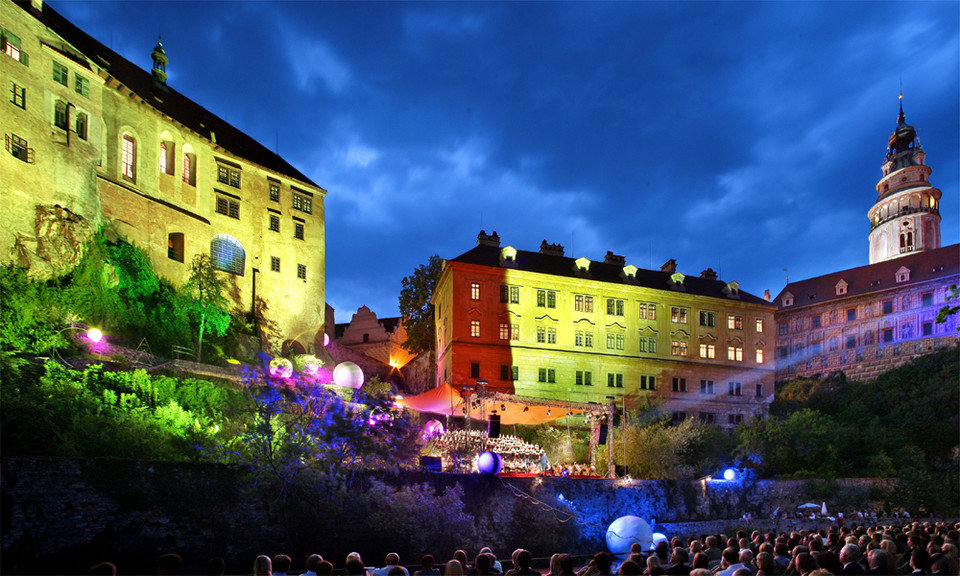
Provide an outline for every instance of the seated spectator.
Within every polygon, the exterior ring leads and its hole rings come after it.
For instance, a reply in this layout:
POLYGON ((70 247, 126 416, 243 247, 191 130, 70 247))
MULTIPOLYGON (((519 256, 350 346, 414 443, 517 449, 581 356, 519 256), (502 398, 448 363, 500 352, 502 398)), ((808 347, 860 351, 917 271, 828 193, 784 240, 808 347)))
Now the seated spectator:
POLYGON ((171 554, 163 554, 157 558, 156 565, 157 574, 170 575, 176 575, 181 574, 183 563, 182 557, 177 554, 169 553, 171 554))
POLYGON ((896 565, 891 555, 885 550, 881 548, 869 551, 867 556, 869 569, 867 570, 867 574, 884 575, 897 574, 896 565))
POLYGON ((317 576, 331 576, 334 572, 334 568, 331 562, 322 560, 316 564, 316 572, 317 576))
POLYGON ((399 567, 403 572, 404 576, 409 576, 408 570, 402 566, 400 566, 400 559, 398 554, 394 552, 386 554, 385 561, 385 566, 374 571, 372 576, 389 576, 390 571, 395 567, 399 567))
POLYGON ((307 571, 301 576, 316 576, 316 566, 322 559, 321 555, 316 554, 312 554, 306 559, 306 563, 307 571))
POLYGON ((917 547, 912 552, 909 563, 912 570, 909 574, 925 575, 929 573, 930 565, 930 557, 924 547, 917 547))
POLYGON ((435 568, 435 561, 433 555, 427 554, 421 558, 421 569, 415 572, 413 576, 440 576, 440 571, 435 568))
POLYGON ((491 567, 491 571, 495 573, 503 573, 502 565, 497 559, 489 547, 484 547, 480 549, 480 554, 485 554, 490 556, 492 562, 491 567))
POLYGON ((450 559, 446 564, 444 570, 444 576, 463 576, 464 573, 463 566, 459 560, 455 559, 450 559))
POLYGON ((289 556, 282 554, 277 554, 272 560, 274 576, 286 576, 290 568, 292 561, 289 556))
POLYGON ((101 562, 90 567, 86 574, 91 575, 112 576, 116 576, 117 570, 116 566, 109 562, 101 562))
POLYGON ((461 568, 464 572, 469 571, 470 567, 468 563, 466 553, 462 550, 456 550, 453 555, 453 559, 457 560, 461 564, 461 568))
POLYGON ((805 576, 818 569, 816 558, 808 552, 802 552, 795 557, 795 566, 796 572, 803 576, 805 576))
POLYGON ((764 551, 759 553, 756 558, 756 566, 758 567, 757 576, 775 576, 779 573, 773 555, 769 552, 764 551))
POLYGON ((265 555, 260 555, 255 558, 255 561, 253 567, 253 576, 272 576, 272 563, 270 557, 265 555))
POLYGON ((541 576, 540 573, 530 568, 532 561, 532 555, 528 550, 522 549, 516 555, 515 568, 507 573, 513 576, 541 576))
POLYGON ((550 562, 548 576, 558 576, 561 572, 559 563, 560 553, 555 553, 550 557, 550 562))
POLYGON ((661 563, 659 556, 653 554, 647 558, 646 563, 647 568, 643 573, 647 575, 662 575, 667 574, 661 563))
POLYGON ((694 557, 693 564, 692 568, 695 570, 699 568, 705 569, 709 570, 710 566, 710 562, 709 558, 705 552, 699 552, 694 557))
POLYGON ((574 557, 568 554, 563 553, 558 560, 561 572, 559 573, 563 576, 573 576, 575 573, 573 569, 574 567, 574 557))
POLYGON ((492 556, 481 551, 475 558, 474 567, 467 573, 472 576, 479 575, 486 575, 493 574, 492 569, 493 559, 492 561, 492 556))
POLYGON ((670 566, 666 568, 666 574, 687 576, 693 568, 687 564, 689 557, 686 549, 678 546, 673 548, 670 558, 670 566))
POLYGON ((622 576, 632 576, 639 575, 643 573, 639 565, 631 560, 625 560, 621 565, 618 574, 622 576))
POLYGON ((358 553, 351 553, 346 561, 345 566, 346 574, 350 576, 365 576, 366 572, 365 567, 358 553))

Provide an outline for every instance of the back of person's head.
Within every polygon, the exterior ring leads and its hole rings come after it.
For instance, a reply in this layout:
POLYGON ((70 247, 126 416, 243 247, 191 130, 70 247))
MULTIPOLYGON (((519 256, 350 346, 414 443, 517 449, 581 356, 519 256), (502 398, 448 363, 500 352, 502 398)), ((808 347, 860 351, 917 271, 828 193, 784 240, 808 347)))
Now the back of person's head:
POLYGON ((710 535, 706 537, 706 544, 708 548, 712 548, 717 546, 717 540, 716 536, 710 535))
POLYGON ((869 551, 867 555, 867 562, 870 569, 882 573, 887 571, 893 568, 894 561, 893 557, 884 549, 880 548, 869 551))
POLYGON ((113 563, 107 562, 102 562, 92 566, 87 570, 86 574, 90 575, 111 576, 116 576, 117 568, 113 563))
POLYGON ((529 551, 524 549, 520 551, 517 555, 516 562, 519 567, 523 569, 528 569, 532 562, 532 555, 529 551))
POLYGON ((749 564, 753 559, 753 552, 749 549, 740 549, 738 557, 738 561, 743 564, 749 564))
POLYGON ((628 575, 630 576, 643 574, 640 566, 631 560, 626 560, 621 564, 619 572, 620 575, 628 575))
POLYGON ((466 554, 464 550, 458 548, 453 555, 453 559, 457 560, 460 564, 462 569, 466 571, 468 567, 468 563, 466 554))
POLYGON ((613 557, 609 554, 605 552, 596 553, 593 558, 594 563, 600 574, 605 575, 612 574, 611 569, 613 561, 613 557))
POLYGON ((330 576, 333 574, 334 570, 332 563, 322 560, 316 563, 315 571, 318 576, 330 576))
POLYGON ((713 576, 710 570, 706 568, 695 568, 690 572, 690 576, 713 576))
POLYGON ((771 575, 776 573, 776 564, 773 555, 769 552, 764 551, 758 554, 756 558, 756 566, 766 574, 771 575))
POLYGON ((291 566, 292 562, 291 558, 287 555, 283 554, 279 554, 274 556, 272 560, 273 566, 273 571, 280 573, 287 573, 291 566))
POLYGON ((205 568, 205 574, 209 576, 223 576, 226 568, 224 559, 219 557, 209 558, 206 563, 205 568))
POLYGON ((356 557, 349 557, 345 564, 346 574, 356 576, 365 574, 365 568, 363 563, 358 556, 356 557))
POLYGON ((840 561, 844 564, 851 562, 855 562, 859 560, 861 556, 861 550, 857 545, 851 544, 846 544, 841 548, 840 555, 840 561))
POLYGON ((827 570, 833 573, 840 573, 843 569, 843 565, 840 560, 838 555, 832 551, 824 551, 815 556, 819 567, 827 570))
POLYGON ((706 553, 700 552, 694 555, 693 564, 693 568, 709 568, 710 561, 709 557, 706 553))
POLYGON ((488 553, 480 552, 475 559, 475 567, 478 573, 483 574, 489 574, 491 570, 492 564, 492 558, 488 553))
POLYGON ((558 561, 561 571, 560 573, 568 576, 573 574, 574 563, 574 559, 571 555, 566 553, 562 553, 558 561))
POLYGON ((694 554, 701 552, 703 549, 702 543, 698 540, 694 540, 689 543, 689 553, 694 554))
POLYGON ((421 567, 425 570, 429 570, 433 568, 435 564, 435 560, 433 556, 429 554, 425 554, 421 559, 420 563, 421 567))
POLYGON ((388 572, 388 576, 406 576, 406 573, 404 569, 398 565, 393 565, 388 572))
POLYGON ((631 548, 630 550, 631 554, 633 554, 637 553, 642 554, 643 552, 643 546, 640 542, 635 542, 631 544, 631 548))
POLYGON ((268 576, 272 574, 272 563, 270 557, 265 555, 260 555, 255 558, 253 569, 253 576, 268 576))
POLYGON ((673 548, 671 559, 671 562, 678 564, 686 564, 689 559, 689 555, 686 549, 680 546, 673 548))
POLYGON ((386 555, 385 560, 385 564, 389 566, 398 565, 400 561, 398 553, 391 552, 386 555))
POLYGON ((737 563, 739 558, 739 550, 732 547, 728 547, 723 550, 722 555, 723 560, 726 562, 727 566, 730 566, 737 563))
POLYGON ((929 570, 930 564, 930 557, 926 550, 922 547, 918 547, 911 553, 910 560, 910 564, 916 569, 924 571, 929 570))
POLYGON ((444 576, 462 576, 464 572, 463 566, 459 560, 455 559, 450 559, 446 564, 444 570, 444 576))
POLYGON ((818 568, 818 565, 815 557, 811 554, 807 552, 802 552, 796 556, 796 566, 800 574, 807 574, 818 568))
POLYGON ((180 574, 183 566, 183 561, 181 556, 173 553, 163 554, 157 558, 156 565, 158 574, 180 574))
POLYGON ((670 551, 670 547, 669 543, 665 540, 660 540, 657 544, 655 548, 655 554, 661 559, 661 563, 665 563, 668 559, 670 551))
POLYGON ((559 563, 560 553, 553 553, 550 559, 549 574, 553 575, 557 575, 561 572, 559 563))
POLYGON ((359 553, 357 552, 352 552, 348 554, 346 558, 346 562, 353 560, 359 561, 362 565, 362 559, 359 553))
POLYGON ((732 576, 752 576, 753 572, 749 568, 745 567, 741 567, 736 570, 732 573, 732 576))
POLYGON ((308 571, 316 572, 316 566, 322 559, 321 555, 315 554, 311 554, 306 560, 305 564, 308 571))
POLYGON ((647 574, 652 574, 658 569, 662 568, 662 564, 659 558, 656 554, 651 554, 646 560, 647 574))

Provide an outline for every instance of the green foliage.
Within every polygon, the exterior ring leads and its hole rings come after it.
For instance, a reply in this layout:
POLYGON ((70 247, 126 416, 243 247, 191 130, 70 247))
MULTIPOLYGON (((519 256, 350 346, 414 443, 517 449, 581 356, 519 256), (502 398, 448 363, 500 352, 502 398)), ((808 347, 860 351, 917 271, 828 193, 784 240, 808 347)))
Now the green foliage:
MULTIPOLYGON (((936 319, 936 323, 941 324, 946 323, 949 317, 956 315, 960 310, 960 305, 945 304, 938 312, 936 319)), ((945 298, 948 302, 960 299, 960 288, 956 285, 949 285, 949 295, 945 298)), ((960 331, 960 325, 958 325, 956 330, 960 331)))
POLYGON ((71 370, 52 361, 41 367, 34 365, 18 374, 5 374, 0 385, 0 412, 5 450, 9 453, 73 457, 105 457, 172 460, 196 458, 195 445, 233 444, 233 426, 221 426, 221 422, 228 416, 241 423, 248 408, 247 400, 241 393, 198 379, 180 380, 165 376, 151 376, 142 370, 127 372, 104 372, 101 365, 91 366, 82 371, 71 370))
POLYGON ((38 283, 30 281, 23 270, 10 265, 0 267, 0 369, 11 369, 15 354, 43 354, 66 345, 66 340, 61 330, 66 312, 61 305, 57 287, 48 283, 38 283))
POLYGON ((192 297, 186 304, 186 309, 198 324, 196 357, 198 361, 202 361, 202 347, 204 333, 223 335, 230 324, 230 316, 227 312, 227 299, 223 294, 227 288, 227 281, 215 270, 209 256, 201 253, 196 255, 191 264, 191 274, 184 288, 185 292, 192 297))
MULTIPOLYGON (((626 434, 626 464, 634 478, 672 479, 689 478, 694 477, 694 470, 688 459, 695 445, 699 443, 705 431, 705 427, 691 420, 687 420, 676 426, 671 426, 666 419, 652 424, 629 425, 616 431, 626 434)), ((620 446, 620 440, 616 438, 614 448, 615 459, 620 446)))
POLYGON ((415 354, 434 349, 435 343, 434 308, 430 301, 443 269, 443 260, 437 255, 432 255, 426 265, 421 265, 415 269, 412 275, 403 278, 401 282, 402 287, 399 298, 399 308, 403 318, 402 322, 407 334, 407 340, 404 344, 405 348, 415 354))

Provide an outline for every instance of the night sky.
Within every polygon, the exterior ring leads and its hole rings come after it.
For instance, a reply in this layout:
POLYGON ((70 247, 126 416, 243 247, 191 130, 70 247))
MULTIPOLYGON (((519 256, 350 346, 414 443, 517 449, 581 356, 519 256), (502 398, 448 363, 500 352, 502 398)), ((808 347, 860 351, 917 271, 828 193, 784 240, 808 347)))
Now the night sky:
POLYGON ((752 294, 777 293, 789 278, 798 280, 868 263, 868 211, 875 200, 887 139, 896 126, 901 81, 907 122, 915 126, 932 170, 931 183, 942 190, 942 245, 957 243, 960 231, 960 2, 657 2, 575 3, 93 2, 56 1, 47 3, 103 43, 146 70, 159 32, 168 57, 168 84, 275 151, 326 190, 327 299, 343 323, 363 304, 382 317, 396 315, 401 279, 434 254, 451 259, 472 248, 481 227, 519 250, 538 250, 542 240, 566 246, 566 255, 601 260, 608 249, 640 268, 657 268, 671 257, 688 276, 710 267, 752 294))

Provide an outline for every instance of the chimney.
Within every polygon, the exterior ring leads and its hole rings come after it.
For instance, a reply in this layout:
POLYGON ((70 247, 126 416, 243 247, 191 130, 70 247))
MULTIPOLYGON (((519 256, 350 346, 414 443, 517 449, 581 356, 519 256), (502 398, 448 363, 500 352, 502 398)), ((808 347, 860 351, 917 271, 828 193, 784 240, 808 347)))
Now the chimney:
POLYGON ((564 256, 564 247, 559 244, 550 244, 545 240, 543 240, 540 247, 539 253, 545 255, 560 256, 564 256))
POLYGON ((676 259, 670 259, 660 267, 661 271, 670 274, 674 274, 676 271, 676 259))
POLYGON ((771 300, 771 296, 770 291, 769 289, 765 289, 764 294, 764 300, 768 302, 771 300))
POLYGON ((481 230, 477 238, 477 245, 500 247, 500 238, 495 230, 489 235, 486 234, 484 230, 481 230))
POLYGON ((625 257, 621 255, 616 255, 611 251, 607 251, 604 260, 604 264, 610 264, 623 267, 625 264, 625 257))
POLYGON ((717 280, 717 273, 710 268, 707 268, 701 272, 700 277, 704 279, 711 280, 717 280))

